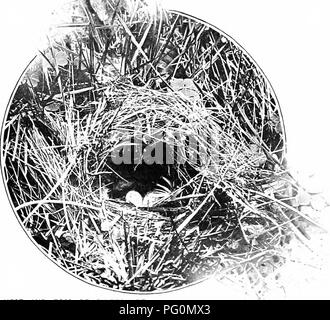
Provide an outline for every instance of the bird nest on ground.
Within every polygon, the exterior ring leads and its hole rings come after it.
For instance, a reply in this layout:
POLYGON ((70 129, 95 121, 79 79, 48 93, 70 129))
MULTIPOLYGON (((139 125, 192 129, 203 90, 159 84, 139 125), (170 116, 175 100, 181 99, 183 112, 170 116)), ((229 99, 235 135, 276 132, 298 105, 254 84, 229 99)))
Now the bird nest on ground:
POLYGON ((284 129, 279 107, 271 87, 258 67, 238 45, 224 34, 188 17, 160 10, 151 15, 141 1, 101 2, 73 2, 78 14, 67 27, 71 30, 64 35, 56 35, 50 46, 37 57, 22 79, 13 97, 4 126, 2 151, 5 182, 15 211, 25 229, 48 256, 68 271, 92 283, 109 288, 142 292, 177 288, 218 272, 248 272, 275 257, 291 231, 300 237, 298 219, 312 220, 299 212, 292 201, 298 187, 286 169, 284 129))

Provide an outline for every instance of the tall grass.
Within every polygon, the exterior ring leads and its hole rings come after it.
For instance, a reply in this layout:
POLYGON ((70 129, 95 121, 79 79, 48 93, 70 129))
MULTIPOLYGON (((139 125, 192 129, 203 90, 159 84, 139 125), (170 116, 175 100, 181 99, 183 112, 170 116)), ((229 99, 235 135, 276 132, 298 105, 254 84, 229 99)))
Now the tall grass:
POLYGON ((175 288, 218 272, 250 272, 252 263, 257 269, 261 261, 280 251, 290 231, 305 242, 296 222, 302 218, 314 223, 311 218, 302 214, 293 203, 298 186, 286 168, 285 157, 286 144, 284 127, 279 106, 272 88, 259 68, 239 46, 225 34, 184 15, 163 11, 159 6, 152 15, 142 0, 128 1, 72 1, 74 15, 71 20, 52 29, 49 47, 40 53, 25 75, 15 94, 4 123, 2 151, 4 177, 14 209, 23 226, 50 257, 69 271, 88 281, 105 287, 126 290, 152 291, 175 288), (122 167, 114 165, 111 155, 127 147, 132 148, 141 137, 152 143, 168 146, 181 161, 169 165, 169 176, 157 181, 158 202, 154 207, 137 208, 111 193, 117 182, 130 180, 122 167), (197 149, 190 147, 182 138, 193 138, 197 149))

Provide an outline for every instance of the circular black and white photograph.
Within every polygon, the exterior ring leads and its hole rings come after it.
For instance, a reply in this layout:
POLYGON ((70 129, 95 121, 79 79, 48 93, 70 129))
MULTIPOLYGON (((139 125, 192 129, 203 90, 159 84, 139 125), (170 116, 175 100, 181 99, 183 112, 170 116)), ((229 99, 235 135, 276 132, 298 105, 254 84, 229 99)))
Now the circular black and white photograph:
POLYGON ((312 182, 301 183, 288 164, 287 153, 288 147, 285 121, 279 101, 267 77, 254 59, 231 35, 204 21, 182 12, 165 9, 156 1, 130 0, 67 0, 53 11, 56 23, 48 30, 46 43, 27 66, 14 89, 2 121, 1 144, 2 178, 11 207, 23 230, 45 256, 74 277, 97 287, 129 293, 160 293, 195 285, 207 279, 236 281, 254 291, 259 298, 265 293, 282 287, 280 275, 295 248, 308 247, 311 239, 325 230, 319 215, 329 206, 326 199, 312 182))

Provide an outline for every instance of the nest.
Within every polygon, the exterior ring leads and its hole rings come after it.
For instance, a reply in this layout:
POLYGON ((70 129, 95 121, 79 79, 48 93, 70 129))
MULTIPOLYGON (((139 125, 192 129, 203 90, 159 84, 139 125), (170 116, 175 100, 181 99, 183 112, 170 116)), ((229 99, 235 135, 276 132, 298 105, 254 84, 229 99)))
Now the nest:
POLYGON ((28 70, 13 98, 4 127, 3 151, 5 180, 14 209, 24 228, 45 252, 63 268, 89 282, 112 289, 146 291, 173 289, 219 272, 247 269, 277 252, 285 241, 292 217, 301 217, 290 201, 297 187, 295 182, 286 170, 284 129, 279 107, 271 87, 257 66, 231 39, 201 23, 177 14, 160 11, 155 16, 148 14, 143 3, 131 8, 123 1, 120 10, 96 3, 94 8, 85 0, 83 8, 92 14, 87 18, 97 20, 76 31, 56 38, 28 70), (158 200, 151 205, 137 205, 124 199, 132 189, 145 197, 156 194, 158 200), (112 14, 98 20, 97 10, 112 14), (151 30, 159 30, 157 39, 152 38, 151 30), (121 48, 121 53, 115 53, 114 48, 121 48))

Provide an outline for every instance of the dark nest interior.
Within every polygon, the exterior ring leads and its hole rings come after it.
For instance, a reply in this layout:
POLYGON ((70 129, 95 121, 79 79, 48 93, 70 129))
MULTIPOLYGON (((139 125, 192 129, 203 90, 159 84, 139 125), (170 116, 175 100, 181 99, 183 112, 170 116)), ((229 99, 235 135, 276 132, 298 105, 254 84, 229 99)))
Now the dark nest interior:
POLYGON ((48 47, 40 51, 21 79, 15 91, 3 126, 2 153, 3 176, 15 212, 24 228, 47 255, 64 269, 88 282, 108 288, 132 291, 155 291, 177 288, 217 273, 233 272, 250 274, 279 261, 280 251, 292 234, 303 239, 304 232, 298 221, 311 219, 301 213, 292 201, 298 186, 288 172, 285 159, 286 146, 284 128, 279 105, 268 81, 260 69, 244 50, 225 34, 188 16, 149 6, 140 0, 106 1, 68 1, 64 10, 70 17, 50 31, 48 47))

